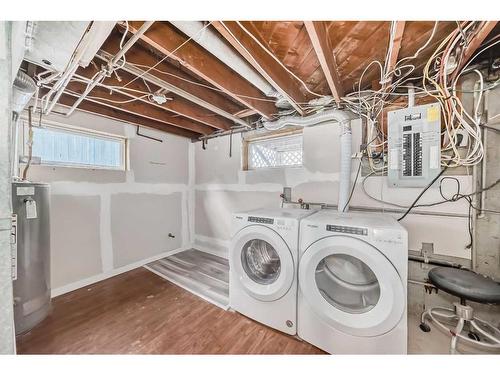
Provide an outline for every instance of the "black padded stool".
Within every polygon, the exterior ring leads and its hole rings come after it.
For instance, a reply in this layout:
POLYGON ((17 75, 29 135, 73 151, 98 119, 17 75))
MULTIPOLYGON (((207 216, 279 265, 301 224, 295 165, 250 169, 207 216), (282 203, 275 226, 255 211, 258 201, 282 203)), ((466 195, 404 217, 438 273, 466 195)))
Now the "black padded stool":
POLYGON ((430 332, 430 327, 426 322, 427 317, 440 328, 451 334, 450 353, 455 354, 458 339, 483 348, 500 349, 500 330, 489 323, 474 316, 472 307, 466 304, 466 300, 486 304, 500 304, 500 284, 488 278, 468 270, 444 267, 438 267, 431 269, 428 275, 431 283, 437 288, 460 298, 460 303, 454 303, 454 309, 436 307, 428 309, 422 314, 420 328, 425 332, 430 332), (456 326, 452 329, 439 321, 437 317, 446 319, 456 326), (467 330, 467 335, 464 334, 464 325, 467 330))

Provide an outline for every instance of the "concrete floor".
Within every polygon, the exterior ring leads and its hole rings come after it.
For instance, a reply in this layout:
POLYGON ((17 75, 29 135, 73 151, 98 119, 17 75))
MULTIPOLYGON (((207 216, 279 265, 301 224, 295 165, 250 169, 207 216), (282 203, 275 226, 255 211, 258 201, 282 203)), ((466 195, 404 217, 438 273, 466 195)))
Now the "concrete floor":
MULTIPOLYGON (((451 336, 430 323, 431 331, 427 333, 421 331, 419 327, 420 321, 420 316, 410 314, 408 317, 408 354, 449 354, 451 336)), ((481 351, 468 345, 461 344, 459 339, 458 341, 457 349, 460 354, 499 354, 500 352, 491 352, 481 351)))

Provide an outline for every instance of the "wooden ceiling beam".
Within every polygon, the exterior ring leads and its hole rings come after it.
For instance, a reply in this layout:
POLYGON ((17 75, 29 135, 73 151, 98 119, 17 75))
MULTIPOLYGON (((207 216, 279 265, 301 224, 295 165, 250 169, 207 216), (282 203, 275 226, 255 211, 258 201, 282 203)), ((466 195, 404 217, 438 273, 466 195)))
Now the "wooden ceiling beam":
POLYGON ((344 96, 344 91, 338 72, 338 68, 333 53, 333 47, 331 46, 325 23, 321 21, 305 21, 304 23, 310 39, 326 79, 331 92, 337 104, 341 102, 341 97, 344 96))
MULTIPOLYGON (((112 107, 99 104, 85 99, 79 106, 77 110, 104 117, 119 121, 128 123, 132 125, 145 127, 162 131, 191 139, 198 139, 202 134, 181 128, 177 126, 131 114, 131 113, 121 111, 112 107)), ((68 108, 72 106, 77 98, 67 94, 63 94, 60 98, 58 104, 68 108)))
MULTIPOLYGON (((133 99, 136 98, 146 106, 155 106, 161 111, 168 111, 212 127, 216 129, 227 130, 232 126, 232 122, 224 118, 218 116, 204 108, 196 105, 180 97, 167 93, 164 95, 168 98, 174 98, 162 104, 156 104, 143 97, 143 94, 125 90, 119 88, 124 85, 115 75, 104 78, 102 85, 107 85, 117 87, 115 92, 133 99)), ((86 68, 79 68, 76 74, 84 77, 90 80, 98 70, 91 65, 86 68)), ((148 87, 140 80, 136 80, 126 87, 143 92, 148 92, 148 87)), ((122 81, 130 81, 135 77, 127 72, 119 72, 122 81)), ((111 100, 115 100, 116 94, 111 95, 109 89, 107 93, 101 88, 101 96, 111 100)), ((152 84, 148 86, 155 92, 161 88, 152 84)), ((93 96, 94 90, 88 95, 93 96)))
POLYGON ((254 115, 256 114, 255 110, 251 109, 245 109, 243 110, 236 113, 235 112, 235 116, 240 117, 238 118, 243 118, 254 115))
MULTIPOLYGON (((267 119, 277 111, 271 99, 265 96, 255 87, 228 67, 214 56, 194 42, 190 41, 173 26, 163 22, 155 22, 141 38, 144 41, 161 53, 180 62, 186 68, 198 76, 207 81, 246 107, 254 109, 267 119)), ((129 29, 133 34, 140 28, 143 23, 142 21, 129 22, 129 29)))
MULTIPOLYGON (((192 102, 234 122, 240 125, 246 125, 247 124, 231 114, 245 108, 235 103, 232 98, 227 97, 216 88, 206 83, 202 82, 170 64, 163 62, 155 66, 158 63, 159 59, 139 43, 126 53, 127 60, 119 71, 125 71, 136 76, 141 75, 141 78, 153 84, 156 84, 192 102), (148 68, 156 66, 153 70, 148 68)), ((113 57, 118 51, 121 37, 117 32, 110 36, 96 56, 103 61, 107 61, 113 57)))
POLYGON ((235 21, 217 21, 211 23, 215 28, 239 53, 252 66, 281 94, 287 99, 290 103, 300 114, 305 114, 299 103, 304 103, 308 101, 307 97, 302 90, 300 83, 294 78, 290 74, 283 66, 265 51, 270 49, 261 38, 259 32, 251 23, 247 22, 241 26, 235 21), (244 28, 255 37, 250 36, 243 28, 244 28))
POLYGON ((453 80, 456 76, 479 48, 486 38, 489 35, 496 25, 498 21, 483 21, 479 27, 477 32, 472 39, 465 49, 461 60, 458 66, 455 70, 452 76, 453 80))
MULTIPOLYGON (((207 125, 198 123, 189 119, 185 118, 186 121, 176 121, 183 117, 172 114, 160 108, 138 101, 126 102, 130 97, 114 92, 111 96, 109 90, 96 86, 87 97, 89 101, 106 106, 112 107, 127 113, 134 115, 161 122, 202 134, 211 134, 215 129, 207 125)), ((79 96, 85 90, 86 84, 77 82, 70 82, 66 88, 66 93, 73 96, 79 96)))

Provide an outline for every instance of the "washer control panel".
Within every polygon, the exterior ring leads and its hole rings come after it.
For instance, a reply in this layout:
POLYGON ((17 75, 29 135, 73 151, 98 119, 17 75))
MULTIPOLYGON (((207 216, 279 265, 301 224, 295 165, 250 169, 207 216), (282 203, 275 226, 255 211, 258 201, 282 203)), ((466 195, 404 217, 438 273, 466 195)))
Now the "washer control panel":
POLYGON ((248 216, 248 221, 251 222, 265 224, 274 224, 274 220, 275 219, 262 217, 248 216))
POLYGON ((351 234, 368 236, 368 230, 367 228, 357 227, 348 226, 334 225, 326 225, 326 230, 329 231, 333 232, 351 234))

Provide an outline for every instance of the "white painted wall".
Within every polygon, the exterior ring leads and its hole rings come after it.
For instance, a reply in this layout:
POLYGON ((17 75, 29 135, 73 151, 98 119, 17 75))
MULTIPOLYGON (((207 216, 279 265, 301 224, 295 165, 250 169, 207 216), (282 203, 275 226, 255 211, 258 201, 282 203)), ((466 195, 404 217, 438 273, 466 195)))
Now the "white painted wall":
POLYGON ((189 139, 141 128, 141 132, 162 139, 161 143, 137 136, 135 126, 77 111, 68 118, 60 115, 44 116, 44 121, 53 121, 123 136, 129 138, 130 150, 130 171, 95 170, 80 168, 32 166, 27 177, 34 181, 50 182, 51 187, 51 279, 54 296, 144 264, 189 246, 188 200, 189 196, 189 139), (176 238, 168 237, 171 232, 176 238))
MULTIPOLYGON (((292 197, 294 201, 301 197, 304 201, 321 202, 337 204, 339 161, 339 129, 337 124, 328 124, 304 129, 304 164, 302 168, 292 168, 246 171, 241 171, 241 137, 233 136, 233 157, 229 158, 229 137, 224 137, 208 141, 207 149, 203 150, 200 143, 195 143, 195 184, 194 188, 195 202, 195 232, 194 243, 197 248, 227 257, 232 212, 262 207, 278 207, 280 203, 280 194, 284 186, 292 186, 292 197)), ((409 230, 409 247, 413 250, 420 250, 422 242, 433 242, 436 254, 466 258, 470 258, 470 251, 466 247, 469 242, 466 218, 454 218, 411 214, 402 222, 409 230)), ((365 182, 369 193, 379 198, 400 204, 409 205, 422 189, 418 188, 389 188, 384 177, 371 177, 365 182)), ((351 203, 355 206, 375 207, 384 212, 384 205, 374 201, 364 194, 360 187, 362 179, 360 176, 351 203)), ((450 213, 467 214, 468 208, 465 201, 455 203, 450 203, 424 209, 438 213, 450 213)), ((361 139, 361 121, 353 121, 353 150, 359 150, 361 139)), ((437 188, 432 188, 423 197, 420 203, 428 203, 442 200, 437 188)), ((457 176, 462 184, 463 192, 470 192, 472 179, 467 176, 457 176)), ((358 161, 353 159, 352 176, 353 181, 357 170, 358 161)), ((451 184, 443 186, 452 190, 456 187, 451 184)))

